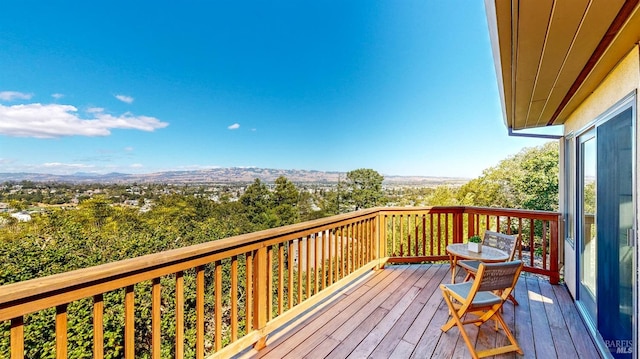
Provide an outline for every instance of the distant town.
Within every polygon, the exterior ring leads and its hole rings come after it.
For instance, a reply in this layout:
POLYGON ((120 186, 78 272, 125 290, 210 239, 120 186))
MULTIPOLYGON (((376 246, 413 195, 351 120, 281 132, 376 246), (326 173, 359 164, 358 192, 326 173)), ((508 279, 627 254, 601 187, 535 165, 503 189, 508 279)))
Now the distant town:
MULTIPOLYGON (((216 202, 229 201, 237 201, 251 183, 258 179, 271 188, 278 177, 283 176, 295 184, 301 192, 307 192, 313 198, 336 189, 340 182, 345 180, 347 173, 297 170, 284 170, 253 168, 222 168, 207 170, 170 172, 136 175, 115 173, 103 175, 88 174, 58 175, 31 173, 0 173, 0 213, 7 213, 18 221, 30 221, 32 214, 42 212, 52 207, 73 208, 84 200, 99 195, 109 198, 114 205, 137 207, 142 212, 149 211, 160 196, 173 194, 203 197, 216 202)), ((401 200, 407 193, 414 192, 419 199, 421 192, 428 191, 442 185, 458 187, 470 180, 463 178, 404 176, 384 176, 383 189, 391 204, 402 205, 401 200)))
MULTIPOLYGON (((346 173, 333 171, 329 172, 310 170, 295 170, 272 169, 249 167, 229 167, 187 171, 172 171, 142 174, 107 173, 109 174, 78 173, 67 175, 61 175, 37 173, 0 173, 0 183, 10 181, 58 182, 69 183, 102 183, 115 184, 140 183, 163 184, 188 184, 192 185, 226 183, 251 183, 257 178, 266 183, 274 182, 278 177, 283 176, 295 183, 330 184, 336 184, 345 179, 346 173)), ((470 178, 425 176, 402 176, 382 174, 385 178, 383 184, 392 185, 427 186, 431 187, 443 184, 465 184, 470 178)))

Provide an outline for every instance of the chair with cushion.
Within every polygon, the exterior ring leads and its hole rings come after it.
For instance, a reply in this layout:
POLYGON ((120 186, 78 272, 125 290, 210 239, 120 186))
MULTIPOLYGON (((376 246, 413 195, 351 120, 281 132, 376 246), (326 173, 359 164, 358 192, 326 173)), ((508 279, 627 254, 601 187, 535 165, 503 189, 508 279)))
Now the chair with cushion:
MULTIPOLYGON (((482 245, 499 249, 509 254, 509 258, 505 261, 513 261, 515 256, 517 246, 519 238, 519 235, 509 235, 486 230, 484 234, 482 245)), ((476 275, 481 262, 476 260, 460 260, 456 263, 467 272, 464 281, 468 281, 476 275)), ((516 300, 511 295, 510 300, 516 305, 518 304, 516 300)))
POLYGON ((452 318, 440 328, 445 333, 456 324, 473 358, 478 358, 512 352, 523 354, 522 350, 500 314, 500 310, 515 287, 524 263, 520 260, 516 261, 493 263, 480 263, 474 280, 455 284, 441 284, 440 288, 452 318), (505 346, 476 351, 464 327, 467 323, 479 326, 490 320, 494 320, 497 331, 499 323, 511 344, 505 346), (467 313, 475 317, 467 320, 467 313))

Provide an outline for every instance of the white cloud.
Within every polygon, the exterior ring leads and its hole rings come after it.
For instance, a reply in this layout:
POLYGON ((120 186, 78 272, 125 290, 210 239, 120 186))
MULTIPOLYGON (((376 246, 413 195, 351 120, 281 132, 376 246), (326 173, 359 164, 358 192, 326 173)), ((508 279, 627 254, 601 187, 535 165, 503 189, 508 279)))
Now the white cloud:
POLYGON ((145 167, 141 164, 135 163, 137 164, 131 164, 130 167, 133 168, 140 168, 145 167))
POLYGON ((228 127, 229 130, 234 130, 239 128, 241 126, 237 123, 235 123, 229 126, 228 127))
POLYGON ((104 108, 97 107, 87 108, 86 112, 91 113, 99 113, 104 112, 104 108))
POLYGON ((4 91, 0 92, 0 100, 6 101, 23 100, 28 100, 32 98, 33 94, 30 94, 13 91, 4 91))
POLYGON ((150 132, 169 125, 153 117, 145 116, 135 116, 130 113, 126 113, 119 116, 114 116, 101 111, 92 113, 92 118, 84 119, 78 116, 76 107, 70 105, 33 103, 33 104, 6 106, 0 105, 0 135, 16 137, 55 138, 67 136, 105 136, 110 135, 112 129, 129 129, 146 131, 150 132))
POLYGON ((121 101, 126 103, 130 104, 134 102, 134 98, 130 96, 122 95, 115 95, 116 98, 121 101))
POLYGON ((131 146, 127 146, 129 147, 125 147, 124 150, 128 152, 130 152, 134 150, 135 149, 131 146))
POLYGON ((60 99, 64 97, 64 94, 59 93, 55 93, 51 95, 54 99, 60 99))

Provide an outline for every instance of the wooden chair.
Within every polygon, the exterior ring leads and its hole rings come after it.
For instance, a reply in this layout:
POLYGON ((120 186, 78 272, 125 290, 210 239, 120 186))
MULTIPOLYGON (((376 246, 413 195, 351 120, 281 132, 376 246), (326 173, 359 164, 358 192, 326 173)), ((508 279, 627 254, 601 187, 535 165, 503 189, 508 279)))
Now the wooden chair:
POLYGON ((445 333, 456 324, 473 358, 478 358, 512 352, 523 355, 523 352, 501 315, 500 310, 515 287, 524 263, 519 261, 492 263, 480 263, 476 276, 474 280, 455 284, 441 284, 440 289, 449 309, 451 319, 440 328, 445 333), (511 345, 479 351, 476 351, 464 327, 467 323, 479 326, 491 319, 496 322, 495 326, 498 331, 498 324, 501 325, 511 345), (469 313, 477 318, 463 321, 463 318, 469 313))
MULTIPOLYGON (((484 234, 482 245, 496 248, 509 253, 509 258, 505 261, 513 261, 515 256, 519 237, 518 235, 509 235, 486 230, 484 234)), ((465 282, 475 277, 481 262, 476 260, 460 260, 456 263, 466 271, 465 282)), ((516 305, 518 305, 518 303, 514 297, 510 295, 509 299, 516 305)))

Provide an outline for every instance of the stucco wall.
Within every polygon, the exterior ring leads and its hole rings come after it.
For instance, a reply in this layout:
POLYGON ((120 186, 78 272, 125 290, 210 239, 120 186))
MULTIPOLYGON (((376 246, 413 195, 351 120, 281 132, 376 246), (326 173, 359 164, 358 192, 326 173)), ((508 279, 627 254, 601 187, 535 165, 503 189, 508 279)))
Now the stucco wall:
POLYGON ((565 135, 574 132, 578 131, 597 118, 619 101, 639 87, 640 81, 640 57, 638 46, 635 46, 604 80, 601 84, 568 118, 565 123, 565 135))
MULTIPOLYGON (((628 95, 636 92, 640 86, 640 54, 637 44, 617 65, 609 74, 600 85, 569 117, 565 123, 564 136, 577 135, 595 120, 617 103, 628 95)), ((565 245, 565 282, 575 299, 577 282, 576 251, 568 241, 565 245)), ((636 119, 636 153, 638 153, 638 128, 636 119)), ((636 180, 636 194, 640 193, 636 180)), ((640 167, 637 162, 635 172, 640 167)), ((635 213, 640 213, 637 207, 635 213)), ((637 161, 640 156, 635 156, 637 161)), ((635 100, 638 101, 638 95, 635 100)))

